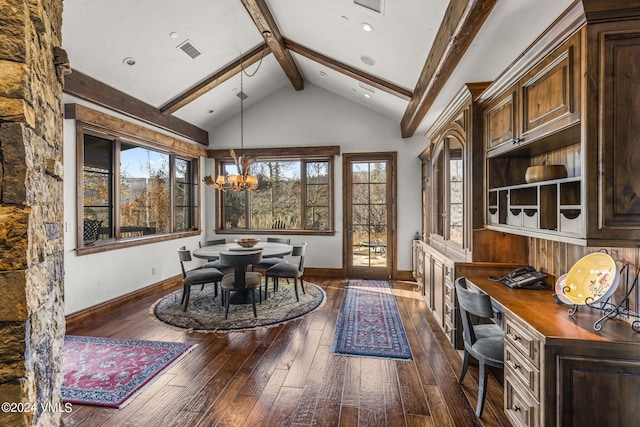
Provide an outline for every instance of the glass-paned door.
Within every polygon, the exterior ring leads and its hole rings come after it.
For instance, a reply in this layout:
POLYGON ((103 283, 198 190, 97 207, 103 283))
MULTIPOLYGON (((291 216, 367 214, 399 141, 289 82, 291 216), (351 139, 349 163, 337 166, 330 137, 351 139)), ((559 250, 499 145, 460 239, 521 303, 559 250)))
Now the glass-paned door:
POLYGON ((345 217, 346 223, 345 243, 346 251, 347 269, 350 277, 390 278, 393 266, 394 252, 393 232, 394 228, 393 185, 393 173, 395 156, 386 153, 382 155, 372 154, 368 155, 345 155, 346 191, 345 217))

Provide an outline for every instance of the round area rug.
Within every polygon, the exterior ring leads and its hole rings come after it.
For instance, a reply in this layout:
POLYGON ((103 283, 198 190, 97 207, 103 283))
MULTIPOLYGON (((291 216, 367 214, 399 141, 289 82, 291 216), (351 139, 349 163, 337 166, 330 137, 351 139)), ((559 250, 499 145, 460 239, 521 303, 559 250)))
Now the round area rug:
MULTIPOLYGON (((181 303, 182 290, 174 292, 157 301, 151 308, 151 313, 162 322, 181 329, 209 332, 223 332, 253 329, 263 327, 275 326, 300 317, 321 307, 325 300, 325 292, 319 286, 308 282, 304 283, 306 293, 304 295, 299 285, 300 301, 296 301, 293 283, 288 284, 282 278, 278 291, 274 293, 270 291, 268 299, 260 304, 258 299, 256 303, 258 318, 254 317, 251 304, 230 305, 228 319, 224 320, 224 308, 221 303, 221 294, 214 298, 215 293, 213 284, 205 285, 204 291, 198 286, 192 286, 187 312, 183 312, 181 303)), ((269 290, 273 290, 270 282, 269 290)))

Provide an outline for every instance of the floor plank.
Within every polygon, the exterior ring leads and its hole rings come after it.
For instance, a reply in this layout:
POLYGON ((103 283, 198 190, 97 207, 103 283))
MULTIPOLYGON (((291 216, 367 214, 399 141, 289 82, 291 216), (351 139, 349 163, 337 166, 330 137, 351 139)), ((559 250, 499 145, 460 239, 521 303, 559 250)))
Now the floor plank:
POLYGON ((185 342, 199 344, 193 351, 148 387, 126 407, 121 410, 73 404, 73 411, 62 415, 64 426, 102 426, 240 426, 271 425, 304 427, 317 426, 476 426, 492 427, 509 425, 502 410, 502 377, 498 371, 490 376, 487 401, 482 419, 477 419, 473 412, 477 391, 477 365, 471 365, 463 385, 456 383, 461 361, 459 352, 453 349, 435 323, 416 289, 415 282, 392 282, 393 289, 414 359, 406 361, 336 355, 331 353, 346 283, 345 279, 308 278, 326 291, 326 303, 315 312, 300 319, 275 327, 244 332, 219 333, 187 332, 168 327, 153 319, 149 312, 150 306, 172 290, 136 301, 109 314, 69 329, 67 334, 185 342))

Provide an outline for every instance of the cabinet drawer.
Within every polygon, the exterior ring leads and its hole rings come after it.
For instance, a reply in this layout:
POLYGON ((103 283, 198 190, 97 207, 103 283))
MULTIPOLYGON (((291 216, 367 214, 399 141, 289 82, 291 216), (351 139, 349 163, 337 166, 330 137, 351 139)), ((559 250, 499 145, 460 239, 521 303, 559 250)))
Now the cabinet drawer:
POLYGON ((454 288, 453 284, 447 281, 445 284, 444 292, 445 294, 444 299, 445 297, 445 303, 447 303, 451 306, 455 306, 454 301, 455 300, 454 295, 454 288))
POLYGON ((452 345, 455 345, 455 342, 456 330, 452 325, 448 318, 445 318, 445 321, 443 326, 443 330, 449 341, 452 345))
POLYGON ((451 326, 453 326, 457 323, 455 321, 456 313, 456 309, 452 303, 445 302, 445 320, 448 321, 451 326))
POLYGON ((538 370, 521 355, 520 355, 518 350, 512 347, 508 343, 505 347, 505 376, 506 376, 516 381, 529 391, 538 403, 540 400, 540 374, 538 370))
POLYGON ((505 316, 505 331, 507 344, 519 351, 522 356, 531 363, 534 367, 539 368, 540 364, 540 340, 536 334, 510 316, 505 316))
POLYGON ((540 425, 540 405, 534 401, 530 395, 523 389, 517 381, 505 376, 505 396, 504 400, 505 406, 505 413, 514 426, 531 427, 540 425))

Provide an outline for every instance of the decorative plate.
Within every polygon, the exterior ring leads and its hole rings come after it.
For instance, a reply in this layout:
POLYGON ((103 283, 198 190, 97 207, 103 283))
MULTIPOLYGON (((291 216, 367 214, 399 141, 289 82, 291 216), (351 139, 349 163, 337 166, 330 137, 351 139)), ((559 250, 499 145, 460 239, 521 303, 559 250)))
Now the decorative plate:
POLYGON ((567 275, 563 289, 564 296, 574 304, 579 304, 596 303, 604 300, 613 294, 619 283, 620 279, 620 275, 614 260, 608 254, 597 252, 585 256, 573 265, 567 275))
POLYGON ((562 302, 566 304, 574 304, 572 301, 567 298, 564 292, 564 288, 566 285, 566 281, 567 273, 566 273, 562 275, 556 280, 555 287, 555 293, 559 300, 562 302))

